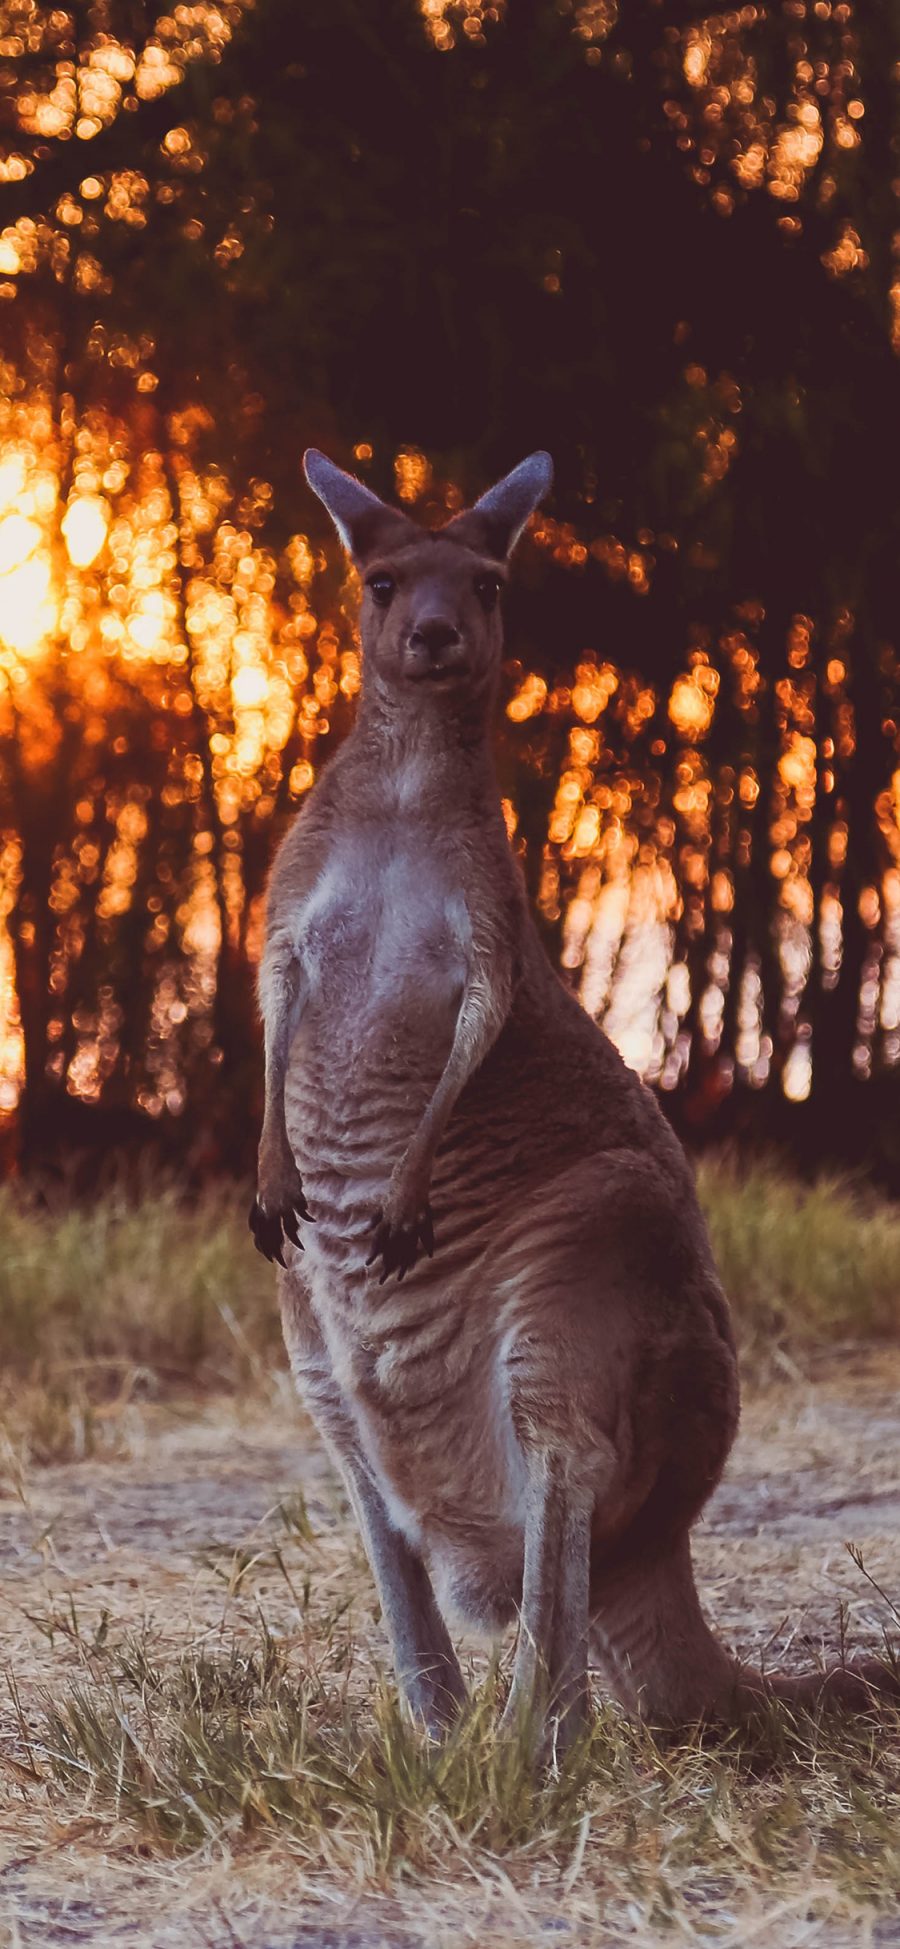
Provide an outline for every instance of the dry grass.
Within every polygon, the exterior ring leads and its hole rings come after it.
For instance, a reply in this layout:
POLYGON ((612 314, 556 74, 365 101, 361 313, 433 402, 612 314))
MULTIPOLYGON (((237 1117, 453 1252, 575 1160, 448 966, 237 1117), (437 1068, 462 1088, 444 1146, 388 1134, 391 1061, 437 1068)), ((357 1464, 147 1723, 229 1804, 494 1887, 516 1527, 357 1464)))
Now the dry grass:
POLYGON ((900 1879, 900 1718, 895 1711, 855 1726, 773 1711, 753 1732, 718 1742, 697 1737, 662 1745, 608 1706, 599 1709, 590 1735, 560 1770, 536 1780, 524 1742, 503 1744, 495 1734, 499 1684, 489 1675, 461 1726, 438 1748, 408 1725, 390 1688, 376 1682, 360 1703, 329 1665, 328 1642, 318 1645, 318 1672, 301 1676, 287 1649, 262 1622, 256 1644, 236 1641, 215 1653, 190 1648, 165 1667, 143 1639, 91 1653, 88 1677, 49 1709, 36 1741, 36 1756, 64 1786, 86 1795, 89 1805, 133 1820, 150 1843, 168 1850, 256 1835, 289 1837, 312 1871, 365 1862, 370 1876, 455 1876, 502 1855, 513 1872, 541 1860, 546 1872, 566 1875, 591 1832, 602 1838, 605 1876, 649 1911, 683 1900, 687 1878, 701 1865, 720 1902, 777 1883, 791 1886, 801 1857, 855 1902, 884 1905, 900 1879))
MULTIPOLYGON (((246 1227, 247 1189, 227 1183, 186 1199, 174 1184, 152 1184, 137 1194, 113 1183, 92 1202, 75 1202, 61 1189, 0 1188, 0 1470, 41 1463, 127 1452, 136 1406, 183 1391, 263 1393, 284 1364, 271 1270, 254 1251, 246 1227)), ((888 1201, 838 1178, 805 1186, 771 1163, 742 1166, 719 1159, 700 1164, 699 1186, 718 1261, 745 1350, 755 1362, 779 1348, 793 1354, 841 1340, 893 1335, 900 1327, 900 1211, 888 1201)))
MULTIPOLYGON (((470 1653, 474 1705, 445 1747, 433 1748, 404 1721, 389 1681, 375 1595, 348 1510, 322 1473, 319 1447, 286 1416, 272 1275, 245 1237, 244 1195, 231 1188, 188 1204, 158 1187, 137 1200, 116 1192, 93 1208, 0 1194, 0 1333, 9 1473, 37 1570, 10 1556, 7 1693, 0 1761, 14 1859, 33 1859, 43 1887, 45 1832, 74 1836, 79 1872, 96 1892, 151 1863, 182 1894, 215 1870, 220 1903, 253 1878, 257 1892, 293 1889, 291 1927, 316 1889, 326 1910, 353 1888, 374 1942, 405 1940, 408 1928, 430 1943, 538 1943, 560 1917, 578 1945, 677 1939, 743 1948, 750 1940, 845 1945, 868 1914, 896 1910, 900 1875, 900 1715, 888 1709, 859 1724, 773 1715, 751 1735, 658 1744, 606 1705, 562 1773, 535 1781, 521 1748, 499 1745, 494 1731, 504 1672, 470 1653), (267 1517, 242 1531, 227 1468, 243 1442, 267 1517), (78 1483, 125 1485, 100 1553, 78 1483), (221 1519, 198 1547, 184 1514, 221 1485, 221 1519), (168 1556, 146 1542, 150 1517, 172 1529, 168 1556), (304 1488, 280 1494, 281 1470, 297 1466, 304 1488)), ((896 1327, 900 1310, 900 1216, 847 1185, 801 1189, 773 1170, 703 1165, 700 1188, 746 1346, 779 1344, 792 1355, 896 1327)), ((844 1365, 832 1382, 804 1387, 808 1437, 796 1419, 796 1389, 782 1384, 768 1433, 750 1435, 730 1496, 767 1474, 802 1509, 812 1454, 826 1473, 821 1506, 865 1483, 874 1498, 870 1538, 891 1598, 890 1472, 876 1425, 891 1413, 892 1385, 874 1377, 861 1390, 851 1431, 837 1423, 844 1365)), ((797 1565, 818 1562, 820 1527, 767 1559, 714 1526, 702 1544, 707 1586, 736 1626, 745 1590, 767 1595, 741 1649, 754 1653, 796 1602, 797 1565)), ((258 1944, 281 1941, 273 1919, 217 1934, 205 1909, 202 1927, 172 1940, 258 1944)), ((843 1626, 830 1607, 828 1566, 813 1640, 835 1652, 843 1626)), ((889 1604, 871 1610, 892 1629, 889 1604)))
MULTIPOLYGON (((500 1668, 469 1656, 474 1704, 444 1747, 434 1747, 406 1722, 381 1663, 384 1654, 369 1576, 347 1515, 320 1531, 302 1503, 281 1505, 275 1526, 203 1566, 208 1592, 217 1576, 221 1598, 180 1627, 130 1629, 64 1602, 36 1619, 52 1665, 55 1652, 70 1678, 22 1706, 12 1744, 20 1789, 76 1828, 92 1823, 97 1848, 117 1853, 130 1841, 159 1862, 180 1861, 188 1885, 202 1862, 227 1862, 226 1889, 252 1870, 258 1887, 356 1893, 382 1921, 372 1943, 405 1941, 400 1924, 416 1914, 427 1943, 538 1943, 554 1925, 576 1942, 652 1944, 665 1937, 744 1948, 766 1916, 780 1919, 777 1938, 763 1926, 760 1941, 828 1943, 830 1926, 860 1927, 863 1914, 890 1910, 900 1881, 900 1714, 889 1709, 863 1722, 817 1720, 778 1709, 741 1736, 658 1742, 601 1701, 590 1735, 559 1772, 535 1779, 523 1745, 500 1745, 495 1729, 510 1647, 500 1668), (472 1933, 475 1910, 491 1917, 472 1933), (397 1924, 382 1933, 385 1907, 397 1924)), ((220 1939, 261 1946, 274 1938, 252 1932, 220 1939)))
POLYGON ((184 1390, 243 1392, 263 1388, 284 1359, 271 1270, 253 1251, 245 1221, 250 1195, 231 1184, 209 1190, 186 1200, 173 1184, 153 1185, 140 1195, 113 1184, 93 1201, 73 1202, 61 1188, 35 1190, 9 1184, 0 1188, 0 1427, 8 1467, 30 1461, 42 1463, 114 1454, 127 1446, 130 1406, 184 1390))
MULTIPOLYGON (((304 1427, 267 1409, 253 1421, 210 1401, 193 1422, 185 1417, 123 1468, 66 1466, 32 1472, 19 1533, 52 1543, 44 1565, 13 1551, 3 1599, 8 1695, 0 1704, 0 1776, 14 1858, 34 1858, 21 1883, 26 1916, 77 1871, 82 1897, 100 1910, 112 1887, 128 1913, 127 1876, 152 1870, 145 1935, 122 1932, 131 1949, 158 1942, 150 1924, 164 1885, 181 1919, 158 1939, 185 1949, 260 1949, 307 1940, 300 1922, 333 1926, 344 1902, 350 1942, 362 1906, 368 1943, 534 1945, 558 1925, 578 1944, 658 1944, 662 1935, 744 1949, 752 1941, 805 1945, 856 1942, 864 1913, 891 1910, 900 1880, 900 1718, 893 1710, 858 1725, 772 1715, 752 1736, 659 1743, 601 1703, 590 1737, 559 1776, 535 1782, 519 1749, 498 1747, 494 1729, 511 1646, 496 1671, 469 1650, 474 1707, 443 1750, 428 1745, 396 1709, 374 1591, 349 1511, 304 1427), (48 1835, 64 1845, 56 1877, 48 1835), (193 1890, 196 1930, 180 1912, 193 1890), (203 1504, 213 1488, 214 1529, 203 1504)), ((742 1608, 743 1650, 758 1655, 785 1611, 836 1650, 841 1629, 830 1575, 811 1614, 809 1602, 821 1550, 783 1541, 774 1552, 714 1529, 700 1540, 706 1591, 727 1599, 748 1574, 757 1612, 742 1608)), ((746 1451, 730 1495, 769 1463, 783 1476, 797 1450, 787 1383, 750 1404, 746 1451)), ((859 1441, 894 1399, 898 1367, 886 1360, 859 1377, 859 1441)), ((844 1382, 839 1377, 804 1388, 813 1444, 823 1442, 844 1382)), ((817 1495, 827 1506, 846 1461, 846 1429, 836 1431, 817 1495)), ((890 1610, 865 1600, 848 1627, 874 1644, 890 1610)), ((841 1551, 847 1598, 873 1594, 841 1551)), ((876 1548, 873 1557, 890 1591, 891 1540, 876 1548)), ((23 1943, 62 1944, 45 1923, 23 1943)), ((794 1663, 813 1662, 812 1646, 795 1645, 794 1663)))
POLYGON ((698 1187, 710 1230, 715 1257, 745 1345, 780 1344, 795 1352, 847 1339, 895 1336, 900 1328, 900 1206, 846 1178, 824 1176, 812 1185, 803 1183, 777 1164, 716 1158, 699 1164, 698 1187))

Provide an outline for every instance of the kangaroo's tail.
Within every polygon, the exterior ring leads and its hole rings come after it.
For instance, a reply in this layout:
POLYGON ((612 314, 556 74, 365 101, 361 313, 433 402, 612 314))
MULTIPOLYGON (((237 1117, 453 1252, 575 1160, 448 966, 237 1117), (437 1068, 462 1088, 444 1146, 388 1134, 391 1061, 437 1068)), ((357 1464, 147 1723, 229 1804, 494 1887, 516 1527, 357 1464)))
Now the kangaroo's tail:
POLYGON ((738 1717, 752 1715, 774 1700, 809 1712, 836 1711, 857 1715, 870 1711, 883 1701, 900 1702, 900 1666, 876 1659, 864 1659, 819 1671, 795 1676, 779 1672, 769 1674, 738 1664, 734 1669, 733 1704, 738 1717))
POLYGON ((900 1666, 872 1658, 796 1677, 782 1673, 764 1673, 734 1659, 719 1641, 703 1616, 694 1581, 687 1535, 672 1547, 651 1553, 638 1552, 596 1568, 591 1581, 591 1651, 620 1702, 654 1726, 731 1725, 760 1716, 774 1700, 813 1713, 835 1710, 862 1715, 883 1702, 900 1703, 900 1666))

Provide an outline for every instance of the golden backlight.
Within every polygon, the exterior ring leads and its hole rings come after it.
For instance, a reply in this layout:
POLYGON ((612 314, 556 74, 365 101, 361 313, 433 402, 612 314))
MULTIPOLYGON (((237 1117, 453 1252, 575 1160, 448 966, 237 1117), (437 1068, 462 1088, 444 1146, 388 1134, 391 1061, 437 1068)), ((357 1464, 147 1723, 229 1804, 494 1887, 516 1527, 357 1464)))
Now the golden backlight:
MULTIPOLYGON (((118 1066, 135 1079, 131 1097, 153 1116, 185 1108, 186 1051, 223 1059, 228 972, 258 952, 264 866, 284 817, 311 788, 331 739, 347 729, 362 679, 355 578, 336 549, 285 528, 271 480, 239 477, 210 459, 212 415, 202 400, 171 407, 152 332, 107 323, 110 272, 97 240, 102 224, 133 241, 208 164, 184 94, 157 136, 165 182, 143 167, 103 167, 101 137, 124 111, 164 98, 198 57, 217 62, 241 20, 240 0, 156 12, 140 46, 97 31, 56 60, 34 61, 34 8, 9 11, 1 59, 22 69, 7 98, 22 142, 0 157, 0 182, 24 182, 50 141, 83 155, 52 207, 0 231, 0 311, 43 280, 68 292, 90 318, 85 356, 98 384, 77 398, 67 354, 50 330, 0 366, 0 731, 22 820, 0 838, 0 1113, 15 1109, 25 1058, 16 971, 48 924, 49 1070, 75 1096, 96 1101, 118 1066), (101 971, 128 929, 147 968, 147 993, 123 998, 111 976, 94 980, 91 1001, 69 1006, 88 963, 101 971), (41 862, 44 911, 28 904, 31 853, 41 862), (128 1043, 137 1002, 151 1026, 145 1050, 128 1043)), ((510 642, 502 731, 519 789, 503 800, 510 842, 526 856, 540 914, 556 935, 565 973, 637 1069, 666 1089, 676 1088, 698 1056, 759 1088, 773 1075, 790 1099, 808 1095, 814 1056, 804 1012, 812 986, 835 987, 850 930, 865 930, 854 1065, 867 1075, 877 1034, 887 1062, 900 1060, 900 768, 874 805, 886 866, 845 903, 853 837, 847 783, 858 740, 854 613, 836 600, 829 615, 771 619, 754 590, 734 590, 717 623, 677 624, 653 648, 654 683, 630 666, 611 628, 588 626, 566 670, 542 668, 541 646, 510 642), (775 913, 770 955, 742 933, 743 912, 775 913), (535 781, 546 810, 534 825, 535 781)), ((664 26, 658 48, 659 115, 712 224, 752 199, 791 244, 814 203, 824 277, 851 291, 877 257, 865 224, 836 213, 840 170, 871 165, 853 5, 846 0, 797 1, 777 89, 763 71, 767 9, 753 4, 664 26)), ((650 615, 662 564, 678 556, 698 578, 717 564, 714 546, 598 514, 604 484, 586 477, 581 519, 538 513, 525 546, 535 572, 596 578, 650 615)), ((745 383, 691 350, 688 321, 678 328, 669 433, 673 462, 690 474, 697 518, 718 507, 747 455, 745 383)), ((429 62, 502 47, 514 0, 414 0, 429 62)), ((352 464, 392 475, 399 502, 433 525, 461 506, 461 490, 412 442, 385 454, 360 437, 352 464)), ((629 78, 625 11, 613 0, 559 0, 555 11, 581 63, 629 78)), ((535 271, 536 288, 555 306, 567 289, 566 252, 554 242, 535 271)), ((237 217, 206 241, 223 276, 244 256, 246 237, 237 217)), ((900 270, 884 252, 882 296, 900 350, 900 270)), ((206 218, 192 211, 178 235, 199 244, 206 218)))

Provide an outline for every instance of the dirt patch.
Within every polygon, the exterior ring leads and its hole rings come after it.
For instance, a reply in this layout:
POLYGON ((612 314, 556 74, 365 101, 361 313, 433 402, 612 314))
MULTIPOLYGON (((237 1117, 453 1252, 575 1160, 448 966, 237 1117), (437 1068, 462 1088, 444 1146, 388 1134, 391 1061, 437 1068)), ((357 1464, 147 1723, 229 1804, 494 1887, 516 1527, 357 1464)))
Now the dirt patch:
MULTIPOLYGON (((454 1907, 445 1889, 377 1890, 364 1860, 355 1886, 281 1841, 230 1851, 217 1843, 184 1861, 143 1855, 126 1823, 48 1783, 38 1736, 43 1698, 96 1671, 95 1648, 142 1630, 160 1655, 258 1630, 259 1617, 290 1638, 294 1658, 314 1662, 324 1636, 342 1646, 346 1688, 364 1697, 375 1661, 387 1662, 375 1599, 346 1503, 315 1436, 297 1409, 284 1399, 263 1413, 209 1405, 188 1412, 149 1407, 136 1421, 129 1459, 116 1465, 91 1462, 36 1471, 0 1506, 0 1627, 7 1684, 0 1712, 3 1800, 0 1822, 0 1944, 3 1949, 53 1949, 85 1943, 128 1949, 375 1949, 379 1943, 435 1944, 646 1943, 664 1938, 642 1903, 604 1896, 600 1838, 559 1888, 474 1868, 454 1907)), ((896 1602, 900 1589, 900 1354, 843 1351, 748 1397, 740 1439, 727 1475, 695 1539, 698 1576, 707 1608, 720 1633, 748 1660, 800 1669, 839 1652, 842 1634, 853 1651, 878 1648, 895 1619, 877 1584, 896 1602), (863 1554, 866 1576, 847 1551, 851 1542, 863 1554)), ((900 1926, 847 1913, 810 1879, 809 1892, 725 1914, 698 1864, 694 1921, 688 1903, 678 1923, 681 1940, 798 1945, 900 1944, 900 1926)))

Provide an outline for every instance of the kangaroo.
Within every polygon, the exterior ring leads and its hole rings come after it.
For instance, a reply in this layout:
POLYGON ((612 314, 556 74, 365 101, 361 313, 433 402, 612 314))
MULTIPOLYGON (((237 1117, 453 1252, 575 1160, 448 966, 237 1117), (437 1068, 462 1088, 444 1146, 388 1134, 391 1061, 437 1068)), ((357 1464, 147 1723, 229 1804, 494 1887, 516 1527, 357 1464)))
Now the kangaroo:
POLYGON ((687 1159, 655 1100, 549 966, 505 827, 489 739, 502 657, 501 595, 511 551, 552 480, 550 456, 537 452, 437 532, 426 532, 313 449, 304 470, 362 576, 363 678, 356 726, 318 780, 278 851, 270 877, 259 991, 265 1030, 265 1108, 252 1227, 258 1247, 277 1262, 285 1339, 298 1386, 345 1479, 376 1579, 401 1691, 414 1714, 438 1737, 466 1696, 448 1624, 494 1633, 520 1620, 504 1730, 542 1724, 561 1752, 586 1720, 590 1659, 625 1707, 659 1725, 723 1718, 769 1695, 866 1707, 873 1687, 900 1690, 886 1666, 769 1680, 731 1658, 704 1621, 691 1568, 690 1530, 720 1476, 738 1427, 739 1393, 734 1337, 687 1159))

